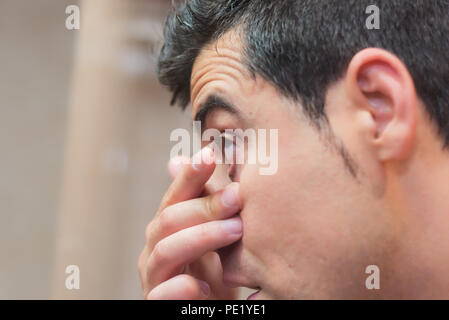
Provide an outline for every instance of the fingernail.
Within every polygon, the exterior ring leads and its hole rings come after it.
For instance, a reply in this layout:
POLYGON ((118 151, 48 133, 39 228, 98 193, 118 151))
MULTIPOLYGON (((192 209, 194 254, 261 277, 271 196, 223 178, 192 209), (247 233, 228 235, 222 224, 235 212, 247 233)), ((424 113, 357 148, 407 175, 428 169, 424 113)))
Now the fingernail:
POLYGON ((228 186, 225 189, 222 194, 221 199, 224 206, 230 208, 239 207, 239 199, 238 195, 239 191, 239 183, 233 183, 228 186))
POLYGON ((210 292, 210 288, 208 284, 206 282, 199 280, 200 290, 201 288, 202 293, 206 296, 208 296, 210 292))
POLYGON ((200 165, 203 163, 210 164, 214 161, 213 158, 213 152, 212 148, 208 147, 206 147, 192 157, 192 166, 194 170, 199 171, 200 169, 200 165))
POLYGON ((240 219, 233 219, 231 220, 226 220, 222 221, 222 226, 224 230, 230 234, 241 234, 242 232, 243 227, 242 222, 240 219))

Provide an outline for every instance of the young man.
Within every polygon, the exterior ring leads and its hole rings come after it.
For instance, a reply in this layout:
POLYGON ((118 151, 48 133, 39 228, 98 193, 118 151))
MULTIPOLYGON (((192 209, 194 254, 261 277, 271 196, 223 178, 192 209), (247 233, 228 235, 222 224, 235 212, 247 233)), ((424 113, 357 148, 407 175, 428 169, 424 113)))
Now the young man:
MULTIPOLYGON (((196 166, 172 158, 169 167, 174 179, 146 233, 146 245, 139 259, 139 269, 145 299, 200 299, 235 298, 237 286, 258 289, 255 299, 352 298, 449 298, 449 116, 449 3, 442 0, 352 0, 342 1, 320 0, 222 0, 192 0, 178 6, 168 17, 159 64, 159 78, 174 94, 173 102, 192 106, 193 119, 202 121, 203 129, 278 129, 278 169, 274 175, 261 175, 259 164, 234 164, 226 167, 228 175, 210 160, 196 166), (378 7, 379 28, 369 28, 369 5, 378 7), (374 289, 367 284, 367 269, 377 271, 374 289)), ((213 160, 216 155, 208 148, 203 148, 202 159, 213 160)))

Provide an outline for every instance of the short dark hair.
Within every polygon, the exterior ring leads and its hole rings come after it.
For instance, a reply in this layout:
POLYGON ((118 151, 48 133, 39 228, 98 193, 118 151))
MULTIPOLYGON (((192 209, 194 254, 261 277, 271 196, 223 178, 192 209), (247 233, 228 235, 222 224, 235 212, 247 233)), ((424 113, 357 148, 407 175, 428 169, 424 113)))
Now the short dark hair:
POLYGON ((449 0, 231 0, 186 0, 177 4, 168 16, 164 31, 165 42, 159 57, 158 70, 160 82, 168 87, 174 95, 171 104, 179 103, 184 109, 190 101, 190 79, 193 63, 203 47, 217 40, 227 31, 238 28, 243 31, 242 43, 244 62, 251 73, 260 75, 272 84, 284 95, 302 103, 306 115, 316 124, 326 117, 324 110, 325 94, 330 85, 343 76, 353 56, 359 51, 368 47, 382 48, 396 54, 407 67, 413 79, 419 97, 425 105, 430 117, 436 124, 446 148, 449 144, 449 0), (380 29, 370 29, 366 28, 367 7, 373 4, 380 9, 380 29))

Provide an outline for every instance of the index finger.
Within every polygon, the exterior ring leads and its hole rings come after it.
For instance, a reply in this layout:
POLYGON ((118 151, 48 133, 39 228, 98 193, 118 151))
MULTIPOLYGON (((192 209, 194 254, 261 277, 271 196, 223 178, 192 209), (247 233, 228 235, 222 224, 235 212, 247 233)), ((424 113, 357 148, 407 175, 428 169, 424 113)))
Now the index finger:
POLYGON ((209 179, 214 171, 215 167, 215 161, 213 149, 207 146, 191 158, 189 162, 176 177, 165 194, 161 202, 157 216, 166 207, 176 203, 192 199, 200 196, 205 184, 209 179))

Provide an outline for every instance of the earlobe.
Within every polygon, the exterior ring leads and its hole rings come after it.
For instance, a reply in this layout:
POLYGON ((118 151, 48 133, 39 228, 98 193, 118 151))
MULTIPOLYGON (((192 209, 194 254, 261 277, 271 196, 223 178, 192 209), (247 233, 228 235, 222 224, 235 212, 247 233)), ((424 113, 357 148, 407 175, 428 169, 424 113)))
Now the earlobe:
POLYGON ((368 48, 357 53, 350 62, 344 81, 345 89, 354 106, 361 112, 368 112, 375 127, 373 135, 369 138, 375 149, 379 160, 384 161, 402 160, 408 156, 416 133, 417 109, 416 94, 413 80, 406 67, 397 57, 385 50, 374 48, 368 48))

